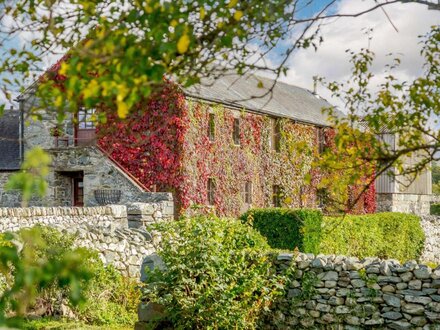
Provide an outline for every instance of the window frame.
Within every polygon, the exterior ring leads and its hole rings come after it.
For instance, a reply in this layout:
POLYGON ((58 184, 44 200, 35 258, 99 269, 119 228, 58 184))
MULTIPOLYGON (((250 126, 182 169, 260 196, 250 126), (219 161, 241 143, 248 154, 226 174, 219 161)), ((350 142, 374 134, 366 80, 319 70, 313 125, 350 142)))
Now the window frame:
POLYGON ((91 130, 96 128, 96 122, 90 119, 95 115, 97 109, 93 108, 87 108, 83 106, 80 107, 79 107, 76 115, 77 121, 76 125, 78 130, 91 130))
POLYGON ((208 137, 211 142, 213 142, 215 139, 215 114, 213 113, 209 113, 208 116, 208 137))
POLYGON ((273 185, 272 188, 272 203, 274 207, 281 207, 281 186, 279 185, 273 185))
POLYGON ((207 199, 208 205, 214 205, 215 203, 215 190, 216 186, 215 181, 213 178, 208 178, 207 185, 207 199))
POLYGON ((244 198, 244 202, 247 204, 252 204, 253 186, 251 181, 246 181, 244 184, 244 192, 243 190, 244 198))
POLYGON ((240 118, 234 118, 233 121, 232 137, 233 139, 234 145, 239 146, 240 144, 240 118))

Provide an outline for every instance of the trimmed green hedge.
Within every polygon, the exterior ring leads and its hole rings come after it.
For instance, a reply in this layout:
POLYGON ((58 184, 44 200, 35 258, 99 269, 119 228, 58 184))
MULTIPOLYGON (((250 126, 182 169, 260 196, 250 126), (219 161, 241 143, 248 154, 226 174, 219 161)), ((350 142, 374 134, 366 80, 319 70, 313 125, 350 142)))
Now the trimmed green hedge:
POLYGON ((378 214, 360 215, 348 215, 344 217, 325 217, 321 243, 320 252, 324 254, 338 254, 354 256, 361 258, 372 256, 377 256, 381 258, 391 258, 403 261, 415 259, 419 258, 423 249, 425 236, 420 223, 420 218, 414 215, 399 213, 376 213, 378 214))
POLYGON ((431 204, 430 209, 430 214, 433 215, 440 215, 440 204, 431 204))
POLYGON ((296 248, 303 252, 310 253, 319 253, 319 249, 321 238, 321 229, 323 218, 322 214, 319 210, 304 209, 269 208, 265 209, 252 209, 243 214, 240 218, 242 222, 250 224, 253 228, 257 230, 265 237, 272 248, 293 250, 296 248))

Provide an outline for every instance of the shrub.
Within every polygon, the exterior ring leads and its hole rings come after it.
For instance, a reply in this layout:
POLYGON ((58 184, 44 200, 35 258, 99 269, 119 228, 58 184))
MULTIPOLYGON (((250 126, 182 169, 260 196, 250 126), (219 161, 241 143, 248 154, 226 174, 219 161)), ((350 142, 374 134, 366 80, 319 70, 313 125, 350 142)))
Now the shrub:
POLYGON ((84 291, 86 302, 78 307, 74 310, 78 318, 89 324, 102 325, 123 324, 127 325, 134 324, 137 318, 137 309, 140 299, 140 295, 139 284, 135 280, 125 277, 111 265, 105 267, 100 261, 93 266, 93 276, 84 291))
POLYGON ((211 217, 196 217, 189 219, 185 219, 157 227, 162 233, 161 245, 158 252, 167 267, 163 270, 156 269, 148 274, 148 282, 143 290, 143 301, 161 304, 165 307, 168 322, 172 323, 173 328, 184 329, 253 329, 259 316, 268 307, 274 296, 282 294, 278 277, 271 273, 271 262, 266 241, 258 232, 236 220, 211 217))
POLYGON ((248 223, 265 237, 272 248, 285 249, 293 250, 297 248, 302 252, 318 254, 319 250, 321 235, 322 215, 321 211, 308 209, 298 209, 298 210, 283 208, 267 208, 265 209, 252 209, 243 214, 240 218, 242 221, 248 223))
POLYGON ((433 215, 440 215, 440 204, 431 204, 430 209, 430 214, 433 215))
POLYGON ((378 214, 360 215, 347 215, 344 217, 324 217, 323 237, 320 252, 327 254, 338 254, 354 256, 361 258, 372 256, 377 256, 381 258, 392 258, 402 261, 418 259, 423 250, 424 240, 424 233, 420 223, 420 218, 414 215, 398 213, 376 213, 378 214))
MULTIPOLYGON (((25 262, 25 273, 42 277, 42 283, 36 283, 29 288, 36 299, 32 299, 26 304, 27 310, 22 311, 33 316, 53 316, 64 315, 66 311, 70 310, 69 315, 86 322, 100 325, 107 324, 133 324, 136 319, 136 310, 140 297, 140 292, 137 283, 124 277, 111 266, 105 266, 99 258, 97 252, 74 246, 75 236, 60 232, 52 227, 36 226, 34 228, 21 230, 14 236, 13 241, 22 246, 19 258, 25 262), (78 270, 83 274, 82 278, 76 280, 75 275, 78 270), (53 273, 53 281, 45 283, 47 277, 53 273), (72 304, 69 300, 72 296, 76 302, 82 302, 78 305, 72 304), (66 263, 72 256, 74 263, 66 263)), ((0 246, 11 246, 11 240, 5 240, 0 234, 0 246)), ((14 272, 9 271, 5 278, 14 277, 14 272)))

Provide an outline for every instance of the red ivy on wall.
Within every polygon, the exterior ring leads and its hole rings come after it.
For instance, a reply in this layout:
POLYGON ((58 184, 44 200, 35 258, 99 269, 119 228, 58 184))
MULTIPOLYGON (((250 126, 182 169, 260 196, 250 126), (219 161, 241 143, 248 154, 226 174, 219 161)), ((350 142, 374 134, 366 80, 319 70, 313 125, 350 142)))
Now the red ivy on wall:
POLYGON ((167 84, 158 92, 153 95, 147 100, 139 103, 126 120, 120 120, 113 112, 107 111, 107 124, 101 124, 98 128, 98 143, 105 150, 128 171, 147 187, 161 191, 171 191, 175 193, 177 200, 181 200, 184 192, 182 185, 183 179, 181 170, 183 141, 188 127, 188 120, 184 97, 177 87, 171 84, 167 84))
MULTIPOLYGON (((311 169, 312 160, 317 154, 317 127, 301 124, 288 120, 281 120, 283 134, 280 152, 273 150, 268 143, 272 133, 272 124, 268 117, 241 111, 231 111, 219 105, 211 106, 186 100, 180 90, 172 84, 166 84, 162 90, 145 101, 139 103, 129 117, 122 121, 109 111, 107 124, 103 124, 98 128, 99 144, 119 163, 147 187, 154 187, 159 191, 170 191, 174 193, 178 208, 182 212, 188 211, 191 205, 208 205, 208 178, 215 180, 214 208, 219 215, 235 216, 241 214, 248 206, 244 200, 244 187, 246 182, 252 182, 252 207, 266 207, 272 205, 273 185, 279 185, 284 193, 282 199, 285 205, 291 207, 316 207, 316 188, 320 178, 319 172, 311 169), (240 120, 240 145, 233 145, 233 121, 237 116, 240 120), (209 111, 215 114, 215 138, 211 142, 208 135, 209 111), (311 176, 311 181, 308 185, 304 184, 304 176, 311 176), (303 146, 300 153, 295 147, 298 143, 303 146)), ((364 212, 369 212, 375 208, 374 197, 374 190, 369 190, 365 195, 364 212)), ((331 132, 325 136, 331 139, 331 132)))

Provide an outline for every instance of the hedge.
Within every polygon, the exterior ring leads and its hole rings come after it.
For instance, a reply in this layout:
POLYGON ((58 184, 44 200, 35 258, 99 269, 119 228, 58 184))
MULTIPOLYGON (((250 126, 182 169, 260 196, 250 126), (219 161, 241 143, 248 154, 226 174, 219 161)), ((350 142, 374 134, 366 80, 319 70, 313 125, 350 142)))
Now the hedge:
POLYGON ((440 204, 431 204, 430 209, 430 214, 433 215, 440 215, 440 204))
POLYGON ((354 256, 361 258, 375 256, 382 258, 390 258, 405 261, 419 258, 423 249, 425 236, 420 223, 420 218, 414 215, 398 213, 376 213, 378 214, 360 215, 348 215, 344 217, 325 217, 320 248, 320 252, 324 254, 338 254, 354 256))
POLYGON ((323 218, 321 212, 317 210, 305 209, 269 208, 264 209, 252 209, 243 214, 240 218, 242 222, 250 224, 255 229, 261 233, 265 237, 272 248, 293 250, 297 248, 302 252, 319 254, 321 235, 321 229, 323 218))

